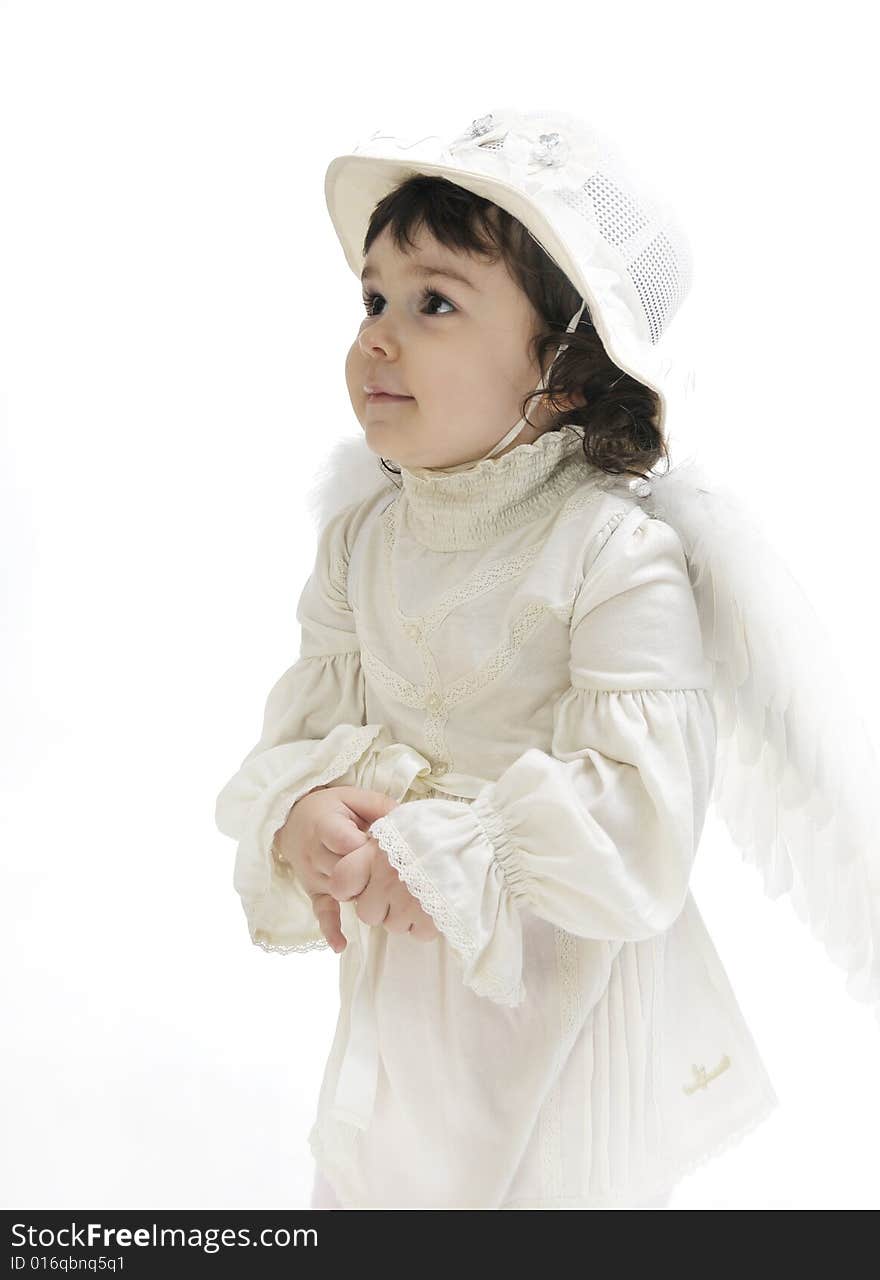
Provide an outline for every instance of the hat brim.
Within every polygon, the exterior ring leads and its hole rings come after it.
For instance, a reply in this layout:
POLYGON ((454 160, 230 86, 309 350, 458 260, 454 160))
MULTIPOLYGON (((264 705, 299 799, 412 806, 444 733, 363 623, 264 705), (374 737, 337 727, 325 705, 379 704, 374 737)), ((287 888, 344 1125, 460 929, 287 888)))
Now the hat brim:
POLYGON ((359 280, 363 265, 362 247, 375 205, 406 178, 421 175, 442 177, 498 205, 520 221, 563 272, 584 299, 600 340, 613 364, 656 392, 660 402, 658 428, 663 431, 667 405, 661 360, 651 346, 646 332, 635 332, 635 318, 641 310, 636 301, 623 295, 629 280, 624 263, 609 261, 609 248, 583 219, 560 201, 544 195, 541 209, 526 193, 499 178, 441 162, 411 158, 404 160, 366 154, 348 154, 335 157, 327 168, 324 185, 327 208, 346 260, 359 280))

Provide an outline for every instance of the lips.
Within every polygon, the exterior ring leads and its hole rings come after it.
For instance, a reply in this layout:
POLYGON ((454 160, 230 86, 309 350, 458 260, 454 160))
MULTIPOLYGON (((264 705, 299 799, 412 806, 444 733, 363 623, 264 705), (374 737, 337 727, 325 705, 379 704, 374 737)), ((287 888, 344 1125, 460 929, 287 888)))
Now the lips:
POLYGON ((375 403, 404 402, 411 400, 414 397, 393 394, 385 392, 374 391, 367 393, 367 399, 368 403, 377 402, 375 403))

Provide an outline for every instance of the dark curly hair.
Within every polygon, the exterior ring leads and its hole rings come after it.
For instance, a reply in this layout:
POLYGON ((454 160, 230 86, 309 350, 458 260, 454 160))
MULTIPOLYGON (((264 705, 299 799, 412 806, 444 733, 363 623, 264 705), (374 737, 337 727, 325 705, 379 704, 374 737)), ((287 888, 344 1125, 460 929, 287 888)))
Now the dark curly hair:
MULTIPOLYGON (((416 174, 395 186, 373 209, 363 246, 363 255, 387 226, 398 250, 405 253, 416 246, 411 235, 423 227, 442 245, 496 262, 501 257, 540 317, 540 327, 531 341, 531 355, 544 372, 562 338, 569 344, 550 370, 545 391, 528 393, 520 412, 534 429, 526 409, 533 398, 543 396, 553 414, 548 431, 575 424, 584 428, 583 450, 586 461, 610 474, 630 474, 644 479, 663 456, 670 463, 665 440, 659 428, 659 399, 654 391, 617 367, 607 355, 585 307, 575 330, 566 336, 566 326, 582 300, 572 283, 520 221, 493 203, 444 178, 416 174)), ((401 473, 381 458, 381 467, 395 476, 401 473)))

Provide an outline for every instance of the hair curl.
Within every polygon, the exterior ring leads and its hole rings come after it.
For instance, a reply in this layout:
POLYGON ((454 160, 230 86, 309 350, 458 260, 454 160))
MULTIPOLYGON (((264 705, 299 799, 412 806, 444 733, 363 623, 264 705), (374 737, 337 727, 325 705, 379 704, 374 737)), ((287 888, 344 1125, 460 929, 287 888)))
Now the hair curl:
MULTIPOLYGON (((574 424, 584 428, 583 449, 587 462, 610 474, 629 474, 645 479, 663 456, 669 464, 666 442, 658 426, 659 398, 655 392, 619 368, 608 358, 586 306, 574 331, 565 334, 567 324, 582 300, 572 283, 523 224, 504 209, 444 178, 416 174, 400 183, 375 205, 363 244, 363 255, 387 226, 398 250, 404 253, 415 247, 412 235, 423 227, 442 245, 496 262, 502 258, 538 314, 540 325, 531 342, 531 356, 545 373, 562 338, 568 345, 550 369, 545 390, 528 393, 520 411, 533 430, 535 426, 528 417, 529 401, 542 396, 553 414, 547 431, 574 424)), ((381 467, 395 476, 401 473, 381 458, 381 467)))

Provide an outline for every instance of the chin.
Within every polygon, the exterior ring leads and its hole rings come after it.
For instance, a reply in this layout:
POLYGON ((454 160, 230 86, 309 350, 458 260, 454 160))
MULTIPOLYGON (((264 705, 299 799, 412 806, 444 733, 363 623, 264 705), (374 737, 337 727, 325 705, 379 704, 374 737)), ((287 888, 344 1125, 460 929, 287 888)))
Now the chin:
POLYGON ((405 438, 407 433, 396 424, 385 421, 367 421, 364 425, 364 430, 366 437, 376 440, 400 440, 405 438))

